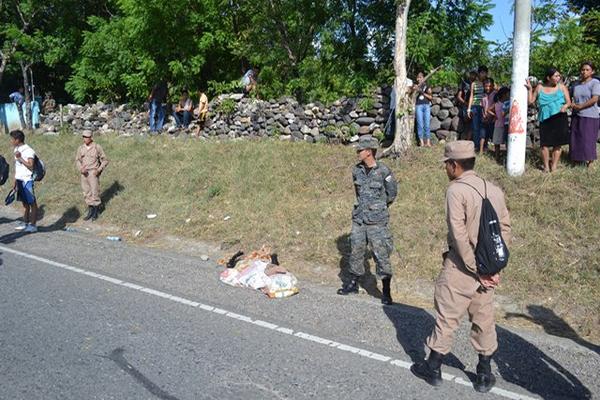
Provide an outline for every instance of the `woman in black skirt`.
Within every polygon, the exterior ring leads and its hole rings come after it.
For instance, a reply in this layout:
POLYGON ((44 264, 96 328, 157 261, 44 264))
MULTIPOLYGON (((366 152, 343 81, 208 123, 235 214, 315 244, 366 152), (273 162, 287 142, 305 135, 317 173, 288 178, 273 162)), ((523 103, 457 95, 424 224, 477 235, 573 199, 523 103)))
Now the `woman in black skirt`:
POLYGON ((566 87, 560 83, 561 79, 560 73, 554 68, 550 68, 547 72, 543 84, 536 87, 534 92, 531 85, 528 80, 526 84, 529 91, 529 103, 532 104, 537 100, 538 110, 538 120, 540 124, 540 141, 544 172, 551 172, 556 170, 561 153, 561 146, 569 143, 569 138, 568 119, 566 111, 570 106, 571 102, 569 93, 566 87), (550 160, 549 147, 552 147, 552 164, 550 164, 550 160))

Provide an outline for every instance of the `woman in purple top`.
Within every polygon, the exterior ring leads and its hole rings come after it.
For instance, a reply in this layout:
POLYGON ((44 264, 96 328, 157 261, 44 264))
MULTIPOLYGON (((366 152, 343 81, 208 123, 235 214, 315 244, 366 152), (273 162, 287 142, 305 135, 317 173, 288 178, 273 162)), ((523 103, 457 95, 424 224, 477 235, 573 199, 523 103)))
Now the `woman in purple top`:
POLYGON ((591 62, 583 62, 580 69, 581 79, 575 85, 573 91, 573 102, 572 106, 573 114, 571 124, 570 157, 572 161, 579 162, 585 162, 589 168, 593 161, 597 159, 596 143, 598 139, 598 133, 600 126, 600 112, 597 104, 600 94, 600 81, 593 78, 594 66, 591 62))

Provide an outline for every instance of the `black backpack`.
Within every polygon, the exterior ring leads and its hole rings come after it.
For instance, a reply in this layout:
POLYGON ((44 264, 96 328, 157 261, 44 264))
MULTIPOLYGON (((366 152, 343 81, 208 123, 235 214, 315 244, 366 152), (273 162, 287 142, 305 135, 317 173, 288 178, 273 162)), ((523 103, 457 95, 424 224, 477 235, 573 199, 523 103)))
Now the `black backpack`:
POLYGON ((0 155, 0 185, 1 185, 5 184, 8 178, 9 174, 9 169, 10 169, 9 165, 4 157, 0 155))
POLYGON ((32 177, 34 181, 41 181, 44 177, 46 172, 46 168, 44 162, 36 155, 34 155, 34 163, 32 171, 32 177))
POLYGON ((483 275, 493 275, 499 272, 506 267, 509 257, 509 251, 502 237, 498 216, 487 196, 487 186, 486 181, 482 179, 484 181, 485 197, 473 186, 464 182, 460 182, 472 187, 482 198, 482 203, 477 245, 475 249, 475 256, 478 274, 483 275))

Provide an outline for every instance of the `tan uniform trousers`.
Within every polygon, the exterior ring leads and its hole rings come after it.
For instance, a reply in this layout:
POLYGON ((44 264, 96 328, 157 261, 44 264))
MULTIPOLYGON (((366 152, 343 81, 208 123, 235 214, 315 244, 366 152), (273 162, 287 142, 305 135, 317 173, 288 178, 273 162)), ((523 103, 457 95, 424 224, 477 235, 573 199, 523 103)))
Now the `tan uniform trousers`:
POLYGON ((426 345, 431 349, 442 354, 448 354, 451 350, 454 334, 463 316, 467 313, 472 324, 470 334, 470 341, 476 351, 482 355, 492 355, 498 347, 494 318, 493 289, 482 292, 477 291, 481 285, 475 277, 462 271, 450 261, 446 259, 442 270, 436 281, 434 297, 434 302, 436 313, 435 327, 432 333, 427 339, 426 345))
POLYGON ((95 175, 96 170, 89 170, 87 177, 81 174, 81 184, 84 196, 85 203, 89 206, 97 206, 101 204, 101 201, 99 193, 99 177, 95 175))

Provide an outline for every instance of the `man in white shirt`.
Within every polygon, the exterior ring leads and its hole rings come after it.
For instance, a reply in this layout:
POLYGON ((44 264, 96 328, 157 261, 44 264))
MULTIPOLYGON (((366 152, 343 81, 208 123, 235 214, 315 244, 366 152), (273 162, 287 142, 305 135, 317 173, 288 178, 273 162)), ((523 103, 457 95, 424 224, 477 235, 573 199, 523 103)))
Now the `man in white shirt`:
POLYGON ((11 142, 14 147, 15 167, 15 180, 13 188, 17 191, 17 199, 21 201, 24 207, 23 222, 14 229, 18 230, 22 230, 28 233, 38 232, 36 224, 37 218, 37 204, 34 189, 33 173, 35 153, 31 147, 24 143, 25 137, 24 133, 20 130, 10 131, 11 142))

